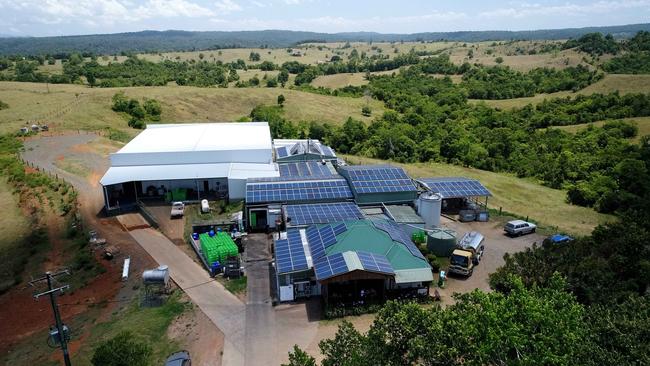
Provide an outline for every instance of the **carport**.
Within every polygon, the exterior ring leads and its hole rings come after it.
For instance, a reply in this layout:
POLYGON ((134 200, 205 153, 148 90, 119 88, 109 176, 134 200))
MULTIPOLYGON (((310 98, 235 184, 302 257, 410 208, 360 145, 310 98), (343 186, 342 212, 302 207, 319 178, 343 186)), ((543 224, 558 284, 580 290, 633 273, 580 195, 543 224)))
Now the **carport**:
POLYGON ((463 177, 435 177, 431 178, 419 178, 415 181, 426 191, 438 193, 442 196, 442 212, 450 214, 457 214, 461 210, 467 207, 468 203, 472 203, 487 210, 488 204, 488 198, 492 195, 490 191, 477 180, 463 177))

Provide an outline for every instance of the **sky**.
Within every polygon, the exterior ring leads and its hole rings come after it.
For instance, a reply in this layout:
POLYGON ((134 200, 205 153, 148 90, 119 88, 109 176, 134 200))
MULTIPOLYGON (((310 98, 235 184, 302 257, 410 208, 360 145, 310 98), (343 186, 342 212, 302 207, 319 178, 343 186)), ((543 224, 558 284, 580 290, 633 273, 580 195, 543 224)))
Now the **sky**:
POLYGON ((471 0, 439 1, 403 0, 395 1, 373 0, 150 0, 0 0, 0 34, 19 36, 48 36, 129 32, 145 30, 166 30, 170 29, 203 31, 218 30, 254 30, 275 29, 298 30, 333 33, 339 32, 368 31, 384 33, 406 33, 475 30, 526 30, 618 25, 650 22, 650 0, 612 0, 590 1, 575 0, 553 1, 484 1, 471 0))

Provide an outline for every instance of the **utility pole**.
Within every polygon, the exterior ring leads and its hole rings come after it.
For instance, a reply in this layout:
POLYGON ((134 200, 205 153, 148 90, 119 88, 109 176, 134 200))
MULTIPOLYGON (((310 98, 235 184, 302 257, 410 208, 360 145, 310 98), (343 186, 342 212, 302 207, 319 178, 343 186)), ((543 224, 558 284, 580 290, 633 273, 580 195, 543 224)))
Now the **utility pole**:
MULTIPOLYGON (((35 299, 45 295, 49 295, 50 300, 56 324, 57 336, 63 353, 64 361, 66 366, 71 366, 69 354, 67 346, 67 332, 64 332, 64 325, 61 320, 60 315, 56 301, 56 296, 58 292, 63 293, 63 289, 68 289, 70 285, 66 285, 56 288, 52 288, 52 280, 56 277, 63 275, 69 275, 69 271, 66 270, 52 274, 49 270, 43 277, 30 281, 30 285, 40 282, 45 281, 47 282, 48 290, 34 295, 35 299)), ((57 340, 55 336, 55 344, 57 340)))

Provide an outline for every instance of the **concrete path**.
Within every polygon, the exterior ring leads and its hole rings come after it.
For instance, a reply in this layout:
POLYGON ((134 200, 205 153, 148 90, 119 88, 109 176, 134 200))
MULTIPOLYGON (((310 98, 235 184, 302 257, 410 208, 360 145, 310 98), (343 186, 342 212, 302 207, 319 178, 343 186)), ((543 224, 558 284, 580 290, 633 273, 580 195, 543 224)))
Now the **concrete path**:
POLYGON ((247 352, 245 365, 249 366, 266 365, 276 365, 275 356, 277 352, 277 338, 275 314, 271 304, 269 263, 270 255, 266 234, 253 234, 248 236, 246 243, 245 261, 247 280, 246 331, 246 348, 247 352))
POLYGON ((245 342, 246 306, 220 284, 209 277, 208 272, 191 260, 188 256, 166 237, 158 231, 149 228, 130 231, 131 236, 160 264, 164 264, 169 266, 171 277, 178 285, 205 314, 212 320, 223 333, 225 337, 222 364, 226 366, 233 365, 245 365, 245 342))

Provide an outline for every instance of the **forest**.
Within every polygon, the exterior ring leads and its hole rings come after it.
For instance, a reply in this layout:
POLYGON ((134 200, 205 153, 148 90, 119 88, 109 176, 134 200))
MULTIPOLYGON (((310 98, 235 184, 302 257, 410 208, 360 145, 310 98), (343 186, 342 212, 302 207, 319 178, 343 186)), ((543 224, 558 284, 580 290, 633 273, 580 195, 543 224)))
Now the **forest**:
POLYGON ((0 38, 0 55, 9 55, 32 56, 47 54, 68 54, 76 52, 112 55, 126 53, 208 50, 212 49, 246 47, 287 47, 306 42, 367 42, 434 41, 443 40, 469 42, 496 40, 527 39, 531 40, 576 38, 591 32, 611 33, 621 37, 631 36, 639 30, 650 30, 650 24, 633 24, 629 25, 512 32, 508 31, 438 32, 404 34, 386 34, 363 32, 339 33, 322 33, 276 30, 221 32, 198 32, 171 30, 165 31, 146 31, 125 33, 72 36, 44 37, 0 38))
POLYGON ((648 173, 646 158, 641 152, 644 141, 639 146, 628 141, 638 133, 636 126, 621 121, 607 123, 601 128, 589 128, 574 135, 560 130, 546 127, 621 118, 650 115, 650 95, 632 94, 621 96, 617 93, 550 99, 536 106, 528 105, 520 109, 498 110, 485 105, 467 103, 467 92, 462 86, 453 84, 449 78, 430 78, 416 68, 408 68, 393 76, 375 76, 370 79, 369 90, 374 97, 384 102, 390 110, 377 118, 368 126, 361 122, 350 119, 340 126, 312 124, 294 124, 285 120, 279 107, 261 106, 251 111, 252 120, 270 122, 273 136, 281 138, 311 137, 323 140, 341 153, 360 155, 403 162, 434 161, 450 163, 492 171, 514 173, 521 177, 532 177, 553 188, 563 188, 569 191, 567 198, 572 203, 593 207, 601 212, 616 212, 647 192, 648 186, 631 183, 648 173))

